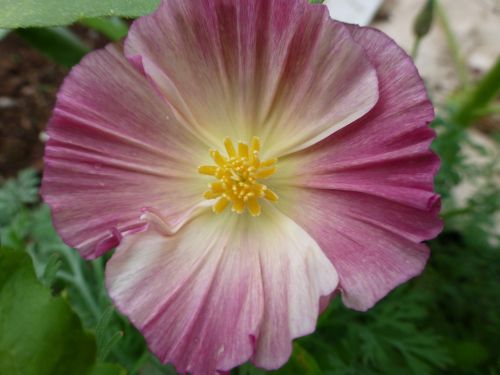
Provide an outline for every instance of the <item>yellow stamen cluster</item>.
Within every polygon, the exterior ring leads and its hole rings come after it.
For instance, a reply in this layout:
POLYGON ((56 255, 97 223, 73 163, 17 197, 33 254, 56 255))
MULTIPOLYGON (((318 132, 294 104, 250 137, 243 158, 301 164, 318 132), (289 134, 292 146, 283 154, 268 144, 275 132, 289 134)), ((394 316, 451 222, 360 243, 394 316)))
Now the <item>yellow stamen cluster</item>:
POLYGON ((224 144, 227 154, 227 158, 216 150, 210 150, 210 154, 216 165, 202 166, 198 168, 199 173, 215 177, 217 180, 209 185, 209 190, 204 193, 204 198, 209 200, 218 199, 213 206, 214 213, 220 213, 231 203, 233 212, 240 214, 247 208, 251 215, 256 216, 260 215, 261 209, 258 199, 263 198, 273 202, 278 201, 278 196, 265 185, 256 180, 266 179, 275 173, 277 159, 272 159, 261 161, 259 155, 261 143, 259 137, 253 137, 250 145, 239 141, 236 150, 230 138, 224 138, 224 144))

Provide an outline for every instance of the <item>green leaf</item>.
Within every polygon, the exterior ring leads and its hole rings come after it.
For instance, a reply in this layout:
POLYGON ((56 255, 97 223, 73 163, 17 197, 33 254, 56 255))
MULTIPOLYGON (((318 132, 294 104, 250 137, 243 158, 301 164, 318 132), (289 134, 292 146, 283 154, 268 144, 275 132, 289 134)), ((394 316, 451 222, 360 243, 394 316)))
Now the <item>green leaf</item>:
POLYGON ((62 263, 60 257, 57 253, 53 253, 50 257, 44 270, 44 272, 41 278, 43 283, 46 287, 51 287, 55 280, 62 263))
POLYGON ((111 304, 104 312, 99 319, 99 320, 96 326, 96 339, 98 347, 98 348, 103 347, 106 341, 106 335, 105 337, 106 330, 111 321, 114 312, 114 308, 111 304))
POLYGON ((123 336, 123 332, 117 331, 108 339, 107 331, 114 313, 114 308, 111 304, 104 312, 99 319, 96 328, 96 336, 98 351, 98 358, 103 361, 106 359, 110 352, 113 348, 123 336))
POLYGON ((31 220, 29 213, 29 211, 25 209, 21 209, 21 210, 13 215, 11 220, 8 226, 4 227, 0 226, 0 246, 4 247, 8 247, 21 250, 25 247, 24 239, 30 230, 31 220))
POLYGON ((311 375, 322 375, 323 373, 316 362, 314 358, 301 346, 296 342, 294 342, 294 347, 291 358, 285 366, 277 371, 273 371, 272 373, 278 375, 292 375, 296 374, 311 375))
POLYGON ((103 361, 105 360, 113 348, 123 336, 124 335, 122 331, 118 331, 114 333, 114 334, 104 345, 99 351, 99 359, 103 361))
POLYGON ((109 18, 87 18, 80 20, 80 23, 88 27, 98 31, 107 36, 111 41, 117 41, 127 35, 128 30, 128 26, 124 21, 117 17, 113 17, 109 18))
POLYGON ((78 63, 85 54, 91 50, 76 36, 76 35, 66 28, 62 27, 56 27, 52 28, 29 28, 17 30, 17 33, 30 44, 45 55, 63 66, 70 67, 78 63))
POLYGON ((83 331, 80 321, 61 297, 52 297, 48 289, 39 283, 32 268, 30 256, 23 252, 0 249, 0 373, 14 375, 87 374, 94 362, 96 349, 93 337, 83 331))
POLYGON ((29 204, 37 202, 39 198, 38 193, 38 189, 39 179, 35 170, 31 169, 27 169, 18 173, 17 178, 7 180, 0 188, 0 227, 9 221, 23 208, 24 204, 29 204))
POLYGON ((117 365, 108 363, 97 363, 92 369, 89 374, 90 375, 125 375, 126 373, 125 369, 117 365))
POLYGON ((80 0, 76 1, 68 0, 0 0, 0 28, 15 28, 41 26, 54 26, 67 25, 84 18, 108 16, 135 17, 151 13, 159 4, 161 0, 80 0))
POLYGON ((301 346, 296 342, 294 342, 292 355, 288 362, 281 368, 275 371, 271 371, 267 372, 261 369, 255 367, 250 363, 245 364, 240 367, 238 373, 241 375, 265 375, 266 373, 278 375, 293 375, 297 374, 308 375, 322 375, 323 373, 313 357, 301 346))
POLYGON ((461 341, 457 342, 452 342, 452 353, 455 360, 458 366, 462 368, 474 369, 486 362, 488 360, 489 356, 488 350, 484 346, 482 343, 474 341, 461 341))
POLYGON ((498 58, 493 66, 477 84, 468 92, 453 116, 452 120, 461 125, 466 126, 471 125, 477 117, 477 113, 490 104, 500 94, 500 58, 498 58))

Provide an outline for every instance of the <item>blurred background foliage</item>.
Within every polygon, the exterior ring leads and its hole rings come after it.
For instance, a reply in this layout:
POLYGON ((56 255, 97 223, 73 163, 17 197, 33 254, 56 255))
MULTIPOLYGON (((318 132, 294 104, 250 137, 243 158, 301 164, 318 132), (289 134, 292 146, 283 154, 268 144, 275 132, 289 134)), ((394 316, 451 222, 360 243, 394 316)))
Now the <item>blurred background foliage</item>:
MULTIPOLYGON (((366 314, 345 309, 337 297, 320 318, 316 333, 296 341, 292 358, 277 374, 480 374, 500 375, 500 301, 499 178, 498 145, 500 134, 495 128, 488 135, 496 146, 493 150, 475 139, 469 131, 480 120, 499 114, 500 64, 498 59, 493 67, 480 79, 470 84, 466 75, 463 86, 441 103, 437 103, 438 116, 432 125, 439 136, 432 146, 442 159, 442 167, 436 179, 437 188, 443 199, 444 232, 436 239, 429 242, 433 254, 423 275, 398 288, 366 314), (459 198, 455 192, 472 183, 475 193, 459 198), (480 168, 466 156, 472 151, 481 158, 480 168)), ((104 269, 107 258, 86 262, 76 252, 62 243, 52 227, 49 208, 41 202, 38 193, 41 171, 29 168, 19 170, 16 176, 0 179, 0 374, 154 374, 176 374, 172 367, 163 365, 147 350, 143 338, 126 319, 114 310, 104 288, 104 269)), ((134 17, 151 11, 159 1, 96 1, 66 2, 61 12, 58 1, 0 0, 0 27, 10 28, 33 47, 64 68, 72 67, 90 48, 74 30, 95 30, 105 42, 119 40, 127 33, 128 22, 117 16, 134 17), (64 26, 77 20, 77 29, 64 26)), ((414 58, 420 49, 420 43, 439 17, 451 33, 442 9, 436 1, 428 0, 414 23, 414 58)), ((450 33, 448 39, 459 76, 464 74, 458 43, 450 33)), ((235 370, 233 374, 254 375, 265 372, 247 364, 235 370)), ((10 32, 3 29, 0 39, 10 32)))

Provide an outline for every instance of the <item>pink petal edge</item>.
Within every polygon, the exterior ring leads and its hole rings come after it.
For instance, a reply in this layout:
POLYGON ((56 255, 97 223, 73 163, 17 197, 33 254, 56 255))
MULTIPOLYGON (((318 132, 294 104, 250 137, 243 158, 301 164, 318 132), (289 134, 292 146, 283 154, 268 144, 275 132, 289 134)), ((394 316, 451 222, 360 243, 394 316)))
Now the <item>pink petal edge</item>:
POLYGON ((142 206, 154 206, 161 210, 173 226, 186 220, 196 205, 203 200, 202 194, 205 187, 199 184, 196 161, 202 159, 195 151, 208 149, 189 134, 166 103, 152 90, 147 81, 132 68, 119 49, 111 45, 104 49, 90 53, 74 68, 66 79, 59 93, 55 109, 48 126, 49 139, 46 146, 44 159, 45 165, 41 193, 45 202, 52 208, 53 222, 59 234, 68 245, 77 248, 85 258, 95 258, 117 245, 124 234, 139 230, 144 224, 140 219, 142 206))
POLYGON ((247 141, 254 135, 260 136, 269 156, 278 156, 309 146, 360 117, 372 108, 378 100, 378 85, 376 73, 361 47, 356 44, 345 26, 330 19, 326 7, 309 5, 306 0, 201 0, 170 0, 162 2, 157 12, 134 21, 125 44, 125 54, 163 96, 196 131, 217 147, 226 136, 247 141))
POLYGON ((388 37, 379 31, 350 25, 349 28, 356 42, 365 48, 368 57, 377 70, 380 88, 380 99, 376 106, 365 116, 312 147, 281 161, 285 167, 279 181, 287 181, 286 166, 298 166, 290 169, 295 177, 292 187, 275 188, 283 201, 292 200, 299 202, 301 207, 280 206, 315 239, 338 270, 340 281, 339 286, 344 303, 349 307, 360 310, 367 310, 396 286, 421 273, 429 256, 428 248, 420 242, 433 238, 442 230, 442 221, 438 218, 440 199, 434 191, 433 180, 439 166, 439 160, 429 147, 436 134, 428 126, 434 117, 434 111, 421 78, 409 56, 388 37))

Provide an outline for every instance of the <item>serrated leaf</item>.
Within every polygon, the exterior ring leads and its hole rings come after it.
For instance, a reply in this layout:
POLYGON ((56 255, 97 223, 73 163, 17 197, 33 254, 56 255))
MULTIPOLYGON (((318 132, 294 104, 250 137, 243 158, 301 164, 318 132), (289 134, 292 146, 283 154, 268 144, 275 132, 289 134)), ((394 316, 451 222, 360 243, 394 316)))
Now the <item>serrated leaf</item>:
POLYGON ((39 178, 36 170, 29 168, 19 172, 17 177, 18 187, 18 195, 20 200, 24 203, 32 203, 37 202, 39 198, 38 194, 38 190, 39 178))
POLYGON ((22 249, 24 246, 24 239, 30 229, 31 225, 31 218, 28 211, 22 208, 19 212, 13 214, 9 223, 4 227, 0 227, 0 246, 5 246, 16 249, 22 249))
POLYGON ((25 204, 29 204, 37 202, 39 198, 38 191, 39 178, 36 171, 32 169, 27 169, 18 173, 17 178, 9 179, 0 187, 0 226, 8 222, 22 209, 25 204))
POLYGON ((151 13, 159 4, 161 0, 81 0, 77 1, 69 0, 0 0, 0 28, 12 28, 68 25, 80 19, 91 17, 114 16, 135 17, 151 13))
POLYGON ((42 276, 42 281, 44 285, 50 288, 55 280, 57 275, 57 273, 60 268, 62 263, 59 255, 54 253, 50 256, 42 276))

